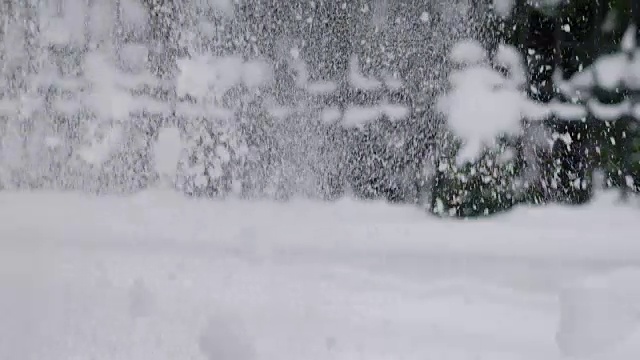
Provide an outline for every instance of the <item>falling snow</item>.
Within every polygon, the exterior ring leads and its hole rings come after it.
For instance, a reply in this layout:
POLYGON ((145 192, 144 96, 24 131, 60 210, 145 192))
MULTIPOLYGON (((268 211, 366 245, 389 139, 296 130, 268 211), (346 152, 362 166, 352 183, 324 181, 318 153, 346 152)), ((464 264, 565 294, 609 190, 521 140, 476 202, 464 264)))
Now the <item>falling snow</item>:
MULTIPOLYGON (((640 64, 635 25, 630 24, 616 51, 602 56, 565 80, 556 68, 552 100, 533 101, 532 71, 545 72, 551 65, 532 68, 536 50, 498 43, 485 32, 483 21, 509 21, 516 4, 550 17, 564 0, 494 0, 473 6, 471 0, 267 1, 199 0, 25 0, 0 2, 0 236, 0 359, 204 359, 215 360, 308 359, 411 359, 492 360, 633 359, 640 348, 640 245, 637 236, 638 178, 626 168, 634 161, 634 121, 640 118, 640 106, 632 95, 616 102, 599 99, 602 93, 640 89, 640 64), (579 191, 590 193, 581 208, 552 205, 579 191), (458 222, 446 217, 471 218, 501 213, 493 218, 458 222), (593 172, 594 154, 610 168, 593 172), (582 126, 597 126, 598 134, 575 132, 582 126), (614 150, 628 157, 615 159, 614 150), (598 135, 603 141, 586 144, 598 135)), ((568 34, 577 26, 561 23, 568 34)))

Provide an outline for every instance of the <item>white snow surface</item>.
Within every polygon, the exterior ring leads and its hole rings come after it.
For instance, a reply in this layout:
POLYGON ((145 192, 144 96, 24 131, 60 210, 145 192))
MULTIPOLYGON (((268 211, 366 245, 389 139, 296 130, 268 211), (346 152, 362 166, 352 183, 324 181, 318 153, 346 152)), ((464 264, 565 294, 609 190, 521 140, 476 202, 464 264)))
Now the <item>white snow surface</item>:
POLYGON ((629 335, 637 329, 640 322, 640 286, 637 285, 640 280, 640 271, 636 268, 625 268, 589 277, 570 285, 560 295, 561 315, 559 330, 557 336, 558 345, 567 355, 587 357, 591 354, 601 352, 603 348, 609 348, 627 340, 629 335))
POLYGON ((94 197, 71 193, 0 193, 0 341, 0 359, 237 359, 427 359, 476 360, 635 359, 640 352, 637 291, 640 278, 640 245, 637 234, 638 207, 615 205, 609 195, 602 195, 590 206, 570 209, 562 207, 522 208, 501 217, 476 221, 436 220, 416 208, 347 200, 327 204, 301 200, 285 203, 195 200, 156 190, 129 197, 94 197))
POLYGON ((314 81, 316 82, 304 83, 309 93, 316 95, 323 94, 328 94, 333 92, 338 89, 338 84, 332 81, 314 81))

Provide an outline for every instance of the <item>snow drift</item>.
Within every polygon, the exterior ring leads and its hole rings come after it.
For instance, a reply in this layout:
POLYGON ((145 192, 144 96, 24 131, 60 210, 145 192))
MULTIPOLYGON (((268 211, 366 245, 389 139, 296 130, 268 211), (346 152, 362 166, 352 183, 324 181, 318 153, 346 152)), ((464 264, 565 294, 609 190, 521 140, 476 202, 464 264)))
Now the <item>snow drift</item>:
POLYGON ((45 193, 0 193, 0 304, 0 359, 176 359, 422 359, 432 357, 444 359, 565 359, 565 355, 598 359, 630 359, 640 351, 635 294, 640 265, 640 249, 634 224, 638 210, 614 205, 608 194, 584 208, 546 207, 542 209, 521 208, 505 216, 475 221, 435 220, 415 208, 344 200, 331 204, 298 200, 287 203, 192 200, 170 192, 152 191, 127 198, 45 193))

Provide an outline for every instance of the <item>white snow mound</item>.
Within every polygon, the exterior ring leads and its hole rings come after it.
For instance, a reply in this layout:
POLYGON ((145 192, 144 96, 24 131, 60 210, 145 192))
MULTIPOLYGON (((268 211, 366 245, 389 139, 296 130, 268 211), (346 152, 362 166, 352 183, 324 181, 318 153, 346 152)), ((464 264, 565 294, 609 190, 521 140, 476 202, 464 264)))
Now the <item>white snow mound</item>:
POLYGON ((255 358, 254 349, 241 323, 237 319, 233 319, 229 316, 218 315, 209 319, 199 338, 199 348, 208 360, 249 360, 255 358))
POLYGON ((636 330, 640 322, 640 270, 636 269, 618 270, 607 274, 589 277, 568 287, 560 295, 560 321, 556 339, 559 347, 563 353, 569 356, 589 356, 612 351, 627 340, 636 330))

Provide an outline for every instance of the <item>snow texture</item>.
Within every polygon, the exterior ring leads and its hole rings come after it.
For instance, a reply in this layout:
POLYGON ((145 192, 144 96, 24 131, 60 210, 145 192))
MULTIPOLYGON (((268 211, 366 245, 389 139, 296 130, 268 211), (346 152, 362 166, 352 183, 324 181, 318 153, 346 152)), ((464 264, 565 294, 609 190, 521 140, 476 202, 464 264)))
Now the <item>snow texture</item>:
MULTIPOLYGON (((637 208, 613 206, 607 193, 581 209, 555 207, 518 209, 503 217, 480 221, 454 222, 429 218, 418 208, 344 199, 331 204, 297 200, 284 203, 225 201, 188 199, 172 189, 155 189, 128 196, 91 196, 74 193, 0 191, 0 355, 0 359, 51 360, 84 359, 424 359, 561 360, 567 355, 598 356, 603 360, 629 358, 640 352, 635 285, 640 266, 640 244, 637 240, 637 208), (606 309, 616 308, 611 317, 604 316, 606 309)), ((110 1, 61 0, 47 2, 38 22, 41 53, 32 53, 39 76, 25 75, 26 89, 17 96, 0 98, 0 113, 9 115, 2 139, 2 181, 16 168, 40 167, 28 162, 57 150, 71 157, 74 171, 97 174, 106 163, 128 160, 121 153, 139 149, 126 143, 148 129, 139 123, 150 113, 169 121, 187 120, 186 130, 169 123, 149 131, 150 143, 155 168, 167 186, 176 176, 188 179, 181 183, 191 194, 213 196, 237 185, 236 165, 245 162, 249 149, 235 124, 228 124, 236 115, 224 95, 237 88, 256 90, 274 80, 269 64, 246 56, 216 56, 205 51, 179 55, 176 77, 160 81, 147 70, 152 45, 135 43, 141 35, 151 33, 149 17, 142 0, 110 1), (27 118, 38 119, 45 105, 66 126, 73 115, 82 121, 66 133, 43 127, 26 136, 20 134, 27 118), (108 37, 116 34, 127 43, 109 44, 108 37), (171 99, 160 102, 154 92, 164 94, 171 99), (51 98, 38 97, 50 88, 51 98)), ((523 101, 521 66, 512 49, 503 46, 492 60, 477 42, 467 41, 455 47, 450 57, 460 68, 451 75, 452 92, 439 103, 453 129, 465 141, 461 157, 471 158, 499 134, 519 132, 522 118, 550 111, 523 101), (507 76, 493 70, 489 60, 507 70, 507 76)), ((359 126, 385 115, 394 121, 409 116, 407 107, 383 102, 370 108, 327 109, 327 122, 341 117, 345 126, 359 126)), ((3 23, 3 71, 24 65, 30 22, 21 27, 3 23)), ((364 90, 399 89, 403 82, 393 77, 367 78, 353 61, 348 85, 364 90)), ((346 83, 332 80, 310 83, 302 65, 295 84, 316 96, 341 90, 346 83)), ((193 7, 232 15, 236 2, 229 0, 198 0, 193 7)), ((201 32, 218 34, 217 22, 201 22, 201 32)), ((106 174, 116 177, 139 176, 146 163, 127 173, 106 174)), ((390 5, 381 0, 378 15, 390 5)), ((432 19, 417 12, 424 23, 432 19)), ((561 109, 576 116, 577 109, 561 109)))
POLYGON ((451 91, 440 99, 439 106, 440 111, 447 115, 448 124, 453 133, 462 140, 462 148, 458 151, 457 162, 474 161, 487 148, 495 146, 499 136, 520 134, 522 127, 522 122, 531 106, 531 102, 521 88, 524 83, 524 67, 516 50, 509 47, 503 46, 498 50, 495 63, 504 67, 510 72, 506 76, 491 68, 486 62, 486 50, 478 43, 470 40, 461 42, 454 47, 451 53, 452 60, 463 67, 450 75, 451 91))
POLYGON ((514 5, 515 5, 515 0, 493 0, 493 7, 497 14, 498 13, 501 17, 506 17, 510 16, 514 5))
POLYGON ((233 15, 233 11, 234 1, 232 0, 196 0, 193 5, 198 8, 211 9, 216 9, 220 11, 229 16, 233 15))
POLYGON ((638 49, 636 41, 636 25, 631 25, 627 30, 621 42, 621 51, 611 54, 600 56, 593 64, 582 71, 575 74, 572 78, 567 81, 558 81, 561 92, 573 98, 580 99, 590 95, 591 90, 595 87, 599 87, 611 91, 624 88, 634 90, 640 89, 640 49, 638 49))
POLYGON ((142 279, 136 279, 129 289, 129 313, 132 318, 141 318, 150 316, 153 313, 154 301, 153 295, 146 284, 142 279))
POLYGON ((487 61, 487 54, 486 50, 478 41, 474 40, 464 40, 459 42, 455 45, 451 51, 450 57, 452 61, 459 65, 476 65, 487 61))
POLYGON ((235 86, 243 84, 250 88, 259 87, 271 81, 272 76, 270 67, 265 61, 244 61, 241 57, 231 56, 218 57, 206 53, 178 59, 179 75, 177 79, 176 89, 178 96, 183 97, 189 95, 200 101, 208 101, 212 98, 217 99, 235 86))
POLYGON ((112 155, 114 151, 122 145, 122 128, 118 126, 116 127, 104 129, 104 132, 99 136, 94 135, 100 131, 95 126, 91 126, 89 138, 91 139, 90 143, 77 151, 78 156, 87 163, 94 166, 100 166, 112 155))
POLYGON ((450 128, 457 137, 462 140, 462 146, 456 159, 460 163, 475 160, 485 149, 494 147, 499 136, 516 136, 522 129, 522 120, 541 121, 554 116, 565 121, 582 121, 590 114, 603 121, 615 121, 627 115, 638 115, 638 107, 627 101, 614 105, 603 104, 594 99, 590 99, 591 91, 597 86, 611 91, 620 88, 635 89, 640 87, 640 51, 631 46, 636 40, 631 34, 636 30, 632 25, 627 32, 623 42, 626 52, 602 56, 591 66, 575 75, 567 81, 563 81, 557 73, 554 78, 561 93, 584 104, 563 103, 556 101, 544 104, 533 101, 527 97, 523 90, 527 82, 526 69, 518 50, 510 46, 501 45, 490 62, 486 52, 479 42, 472 40, 464 40, 455 45, 451 51, 450 59, 460 67, 451 73, 449 78, 451 90, 439 99, 438 107, 447 117, 450 128), (506 75, 494 70, 489 63, 506 70, 506 75))
POLYGON ((95 111, 96 115, 99 119, 106 119, 123 120, 128 119, 135 105, 133 99, 127 89, 118 82, 118 76, 113 75, 118 73, 113 71, 114 65, 108 59, 106 55, 97 51, 89 53, 86 57, 84 67, 85 75, 90 84, 91 92, 87 100, 89 108, 95 111))
MULTIPOLYGON (((409 116, 410 111, 406 106, 390 104, 382 104, 378 106, 358 107, 351 107, 346 110, 343 117, 342 125, 346 127, 361 127, 368 123, 381 118, 382 115, 387 116, 390 120, 395 121, 404 119, 409 116)), ((339 116, 339 111, 337 115, 334 109, 330 109, 322 114, 324 118, 329 122, 337 116, 339 116)))
POLYGON ((173 127, 169 128, 164 128, 159 131, 158 138, 154 147, 154 163, 161 179, 166 184, 172 184, 176 180, 178 163, 181 157, 181 153, 185 150, 185 146, 182 140, 182 136, 179 129, 173 127))
POLYGON ((595 100, 591 100, 587 103, 587 107, 591 113, 598 119, 604 121, 614 121, 620 119, 625 116, 631 114, 632 107, 631 106, 631 102, 627 100, 617 104, 603 104, 595 100))
MULTIPOLYGON (((551 12, 559 5, 566 2, 568 0, 526 0, 526 4, 543 11, 547 11, 551 12)), ((517 0, 493 0, 493 7, 497 14, 503 17, 507 17, 511 15, 514 6, 517 0)))
POLYGON ((122 9, 120 13, 121 20, 127 29, 131 30, 135 29, 139 31, 146 29, 148 26, 148 15, 143 3, 142 0, 127 0, 125 1, 121 1, 119 2, 122 9))
POLYGON ((350 60, 349 73, 349 81, 351 85, 358 89, 369 90, 374 90, 382 87, 383 83, 375 78, 368 78, 361 74, 360 69, 360 65, 357 57, 353 56, 350 60))
POLYGON ((311 94, 317 95, 324 94, 328 94, 333 92, 338 89, 338 84, 332 81, 316 81, 307 84, 306 87, 307 91, 311 94))
POLYGON ((255 358, 252 342, 239 322, 239 320, 224 314, 220 314, 215 317, 210 317, 199 338, 199 347, 208 360, 251 360, 255 358))
POLYGON ((630 335, 634 333, 640 325, 640 289, 637 285, 640 280, 640 271, 636 268, 617 270, 607 273, 587 277, 569 286, 561 292, 560 301, 561 315, 557 339, 560 349, 567 355, 577 357, 590 355, 610 351, 626 341, 630 335))
POLYGON ((0 192, 0 239, 0 358, 5 359, 198 359, 423 359, 432 357, 451 360, 496 359, 501 360, 634 359, 640 351, 640 334, 637 327, 640 251, 635 224, 638 209, 615 205, 611 195, 602 193, 593 204, 579 209, 555 206, 517 209, 505 216, 481 221, 455 222, 426 217, 418 208, 345 200, 334 203, 295 201, 287 203, 188 200, 172 191, 149 191, 130 197, 94 197, 70 193, 16 193, 0 192))

